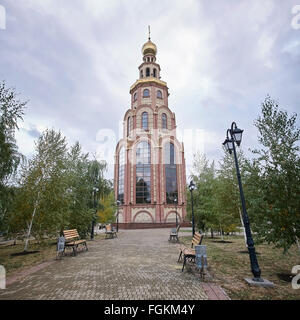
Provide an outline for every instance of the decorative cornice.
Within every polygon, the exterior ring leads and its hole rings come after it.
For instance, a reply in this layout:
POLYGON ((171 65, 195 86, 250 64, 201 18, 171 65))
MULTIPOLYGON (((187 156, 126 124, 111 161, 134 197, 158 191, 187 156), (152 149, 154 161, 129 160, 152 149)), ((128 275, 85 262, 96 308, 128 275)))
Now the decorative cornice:
POLYGON ((146 78, 140 79, 135 82, 130 88, 130 95, 134 89, 140 84, 154 83, 161 86, 167 87, 167 83, 154 77, 148 77, 146 78))

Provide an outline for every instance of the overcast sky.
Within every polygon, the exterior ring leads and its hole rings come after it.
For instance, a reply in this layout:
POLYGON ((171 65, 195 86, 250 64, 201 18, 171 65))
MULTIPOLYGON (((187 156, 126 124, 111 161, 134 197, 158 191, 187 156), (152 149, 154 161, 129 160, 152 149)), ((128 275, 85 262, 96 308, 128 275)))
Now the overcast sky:
MULTIPOLYGON (((242 147, 245 152, 257 145, 257 132, 253 122, 260 112, 261 104, 267 94, 280 103, 281 107, 291 113, 300 111, 300 19, 297 15, 299 0, 226 0, 122 0, 0 0, 0 69, 0 80, 6 80, 8 86, 16 88, 24 100, 30 99, 24 119, 17 134, 17 139, 20 151, 29 157, 34 151, 34 141, 45 128, 54 128, 62 131, 71 145, 78 140, 86 151, 112 163, 114 149, 119 137, 119 129, 126 111, 130 106, 129 88, 138 78, 138 67, 142 60, 141 48, 148 38, 148 25, 151 25, 151 39, 158 47, 157 61, 161 67, 161 79, 167 82, 170 91, 169 106, 176 114, 179 138, 185 145, 188 174, 194 150, 204 151, 211 160, 217 160, 224 154, 221 147, 227 129, 234 120, 244 131, 242 147), (7 13, 3 30, 3 11, 7 13)), ((113 172, 111 165, 106 177, 112 178, 113 172)))

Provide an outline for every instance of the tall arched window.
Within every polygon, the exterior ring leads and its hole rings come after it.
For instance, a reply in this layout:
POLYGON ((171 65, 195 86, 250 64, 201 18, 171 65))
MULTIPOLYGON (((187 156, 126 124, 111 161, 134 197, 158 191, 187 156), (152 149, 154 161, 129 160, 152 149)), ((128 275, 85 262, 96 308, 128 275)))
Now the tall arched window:
POLYGON ((151 203, 151 153, 150 144, 147 142, 140 142, 137 147, 136 152, 136 203, 151 203))
POLYGON ((128 117, 127 122, 127 135, 128 137, 132 129, 133 123, 132 124, 133 120, 133 119, 132 117, 128 117))
POLYGON ((142 129, 147 130, 148 130, 148 114, 147 112, 143 112, 142 115, 142 129))
POLYGON ((150 68, 146 68, 146 77, 149 77, 150 75, 150 68))
POLYGON ((150 93, 149 89, 144 89, 143 94, 144 99, 146 97, 150 97, 150 93))
POLYGON ((156 77, 157 77, 157 71, 154 67, 153 72, 153 76, 156 77))
POLYGON ((157 98, 163 99, 162 98, 162 93, 159 89, 157 92, 157 98))
POLYGON ((133 98, 134 101, 138 100, 137 99, 137 92, 135 92, 133 98))
POLYGON ((119 152, 119 163, 118 182, 118 200, 122 203, 124 203, 124 190, 125 172, 125 150, 122 146, 119 152))
POLYGON ((164 112, 162 115, 162 129, 167 129, 167 116, 164 112))
POLYGON ((174 200, 175 196, 178 200, 178 198, 177 175, 175 155, 175 148, 173 143, 167 143, 165 146, 165 176, 166 182, 165 180, 166 186, 166 202, 174 204, 174 200))

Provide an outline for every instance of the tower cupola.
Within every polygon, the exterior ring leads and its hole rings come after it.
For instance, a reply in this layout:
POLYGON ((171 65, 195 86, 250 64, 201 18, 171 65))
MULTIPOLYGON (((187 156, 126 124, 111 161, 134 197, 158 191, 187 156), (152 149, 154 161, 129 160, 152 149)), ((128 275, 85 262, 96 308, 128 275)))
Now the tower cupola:
POLYGON ((157 52, 157 48, 155 44, 150 40, 150 37, 149 40, 143 45, 142 50, 143 56, 148 55, 148 54, 156 56, 157 52))

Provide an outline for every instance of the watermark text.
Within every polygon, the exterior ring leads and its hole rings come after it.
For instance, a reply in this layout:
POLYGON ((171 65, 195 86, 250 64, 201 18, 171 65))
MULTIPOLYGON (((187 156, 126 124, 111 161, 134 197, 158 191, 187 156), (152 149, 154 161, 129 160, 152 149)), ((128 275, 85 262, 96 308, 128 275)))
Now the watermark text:
POLYGON ((4 6, 2 5, 0 5, 0 30, 6 30, 6 10, 4 6))
POLYGON ((6 289, 6 271, 4 267, 5 266, 0 265, 0 289, 6 289))
POLYGON ((292 268, 292 274, 297 274, 293 277, 292 282, 292 288, 296 290, 299 289, 300 289, 300 265, 297 265, 292 268))
POLYGON ((296 30, 300 29, 300 3, 299 5, 295 5, 292 9, 291 13, 294 15, 295 15, 292 19, 291 23, 291 27, 296 30))

